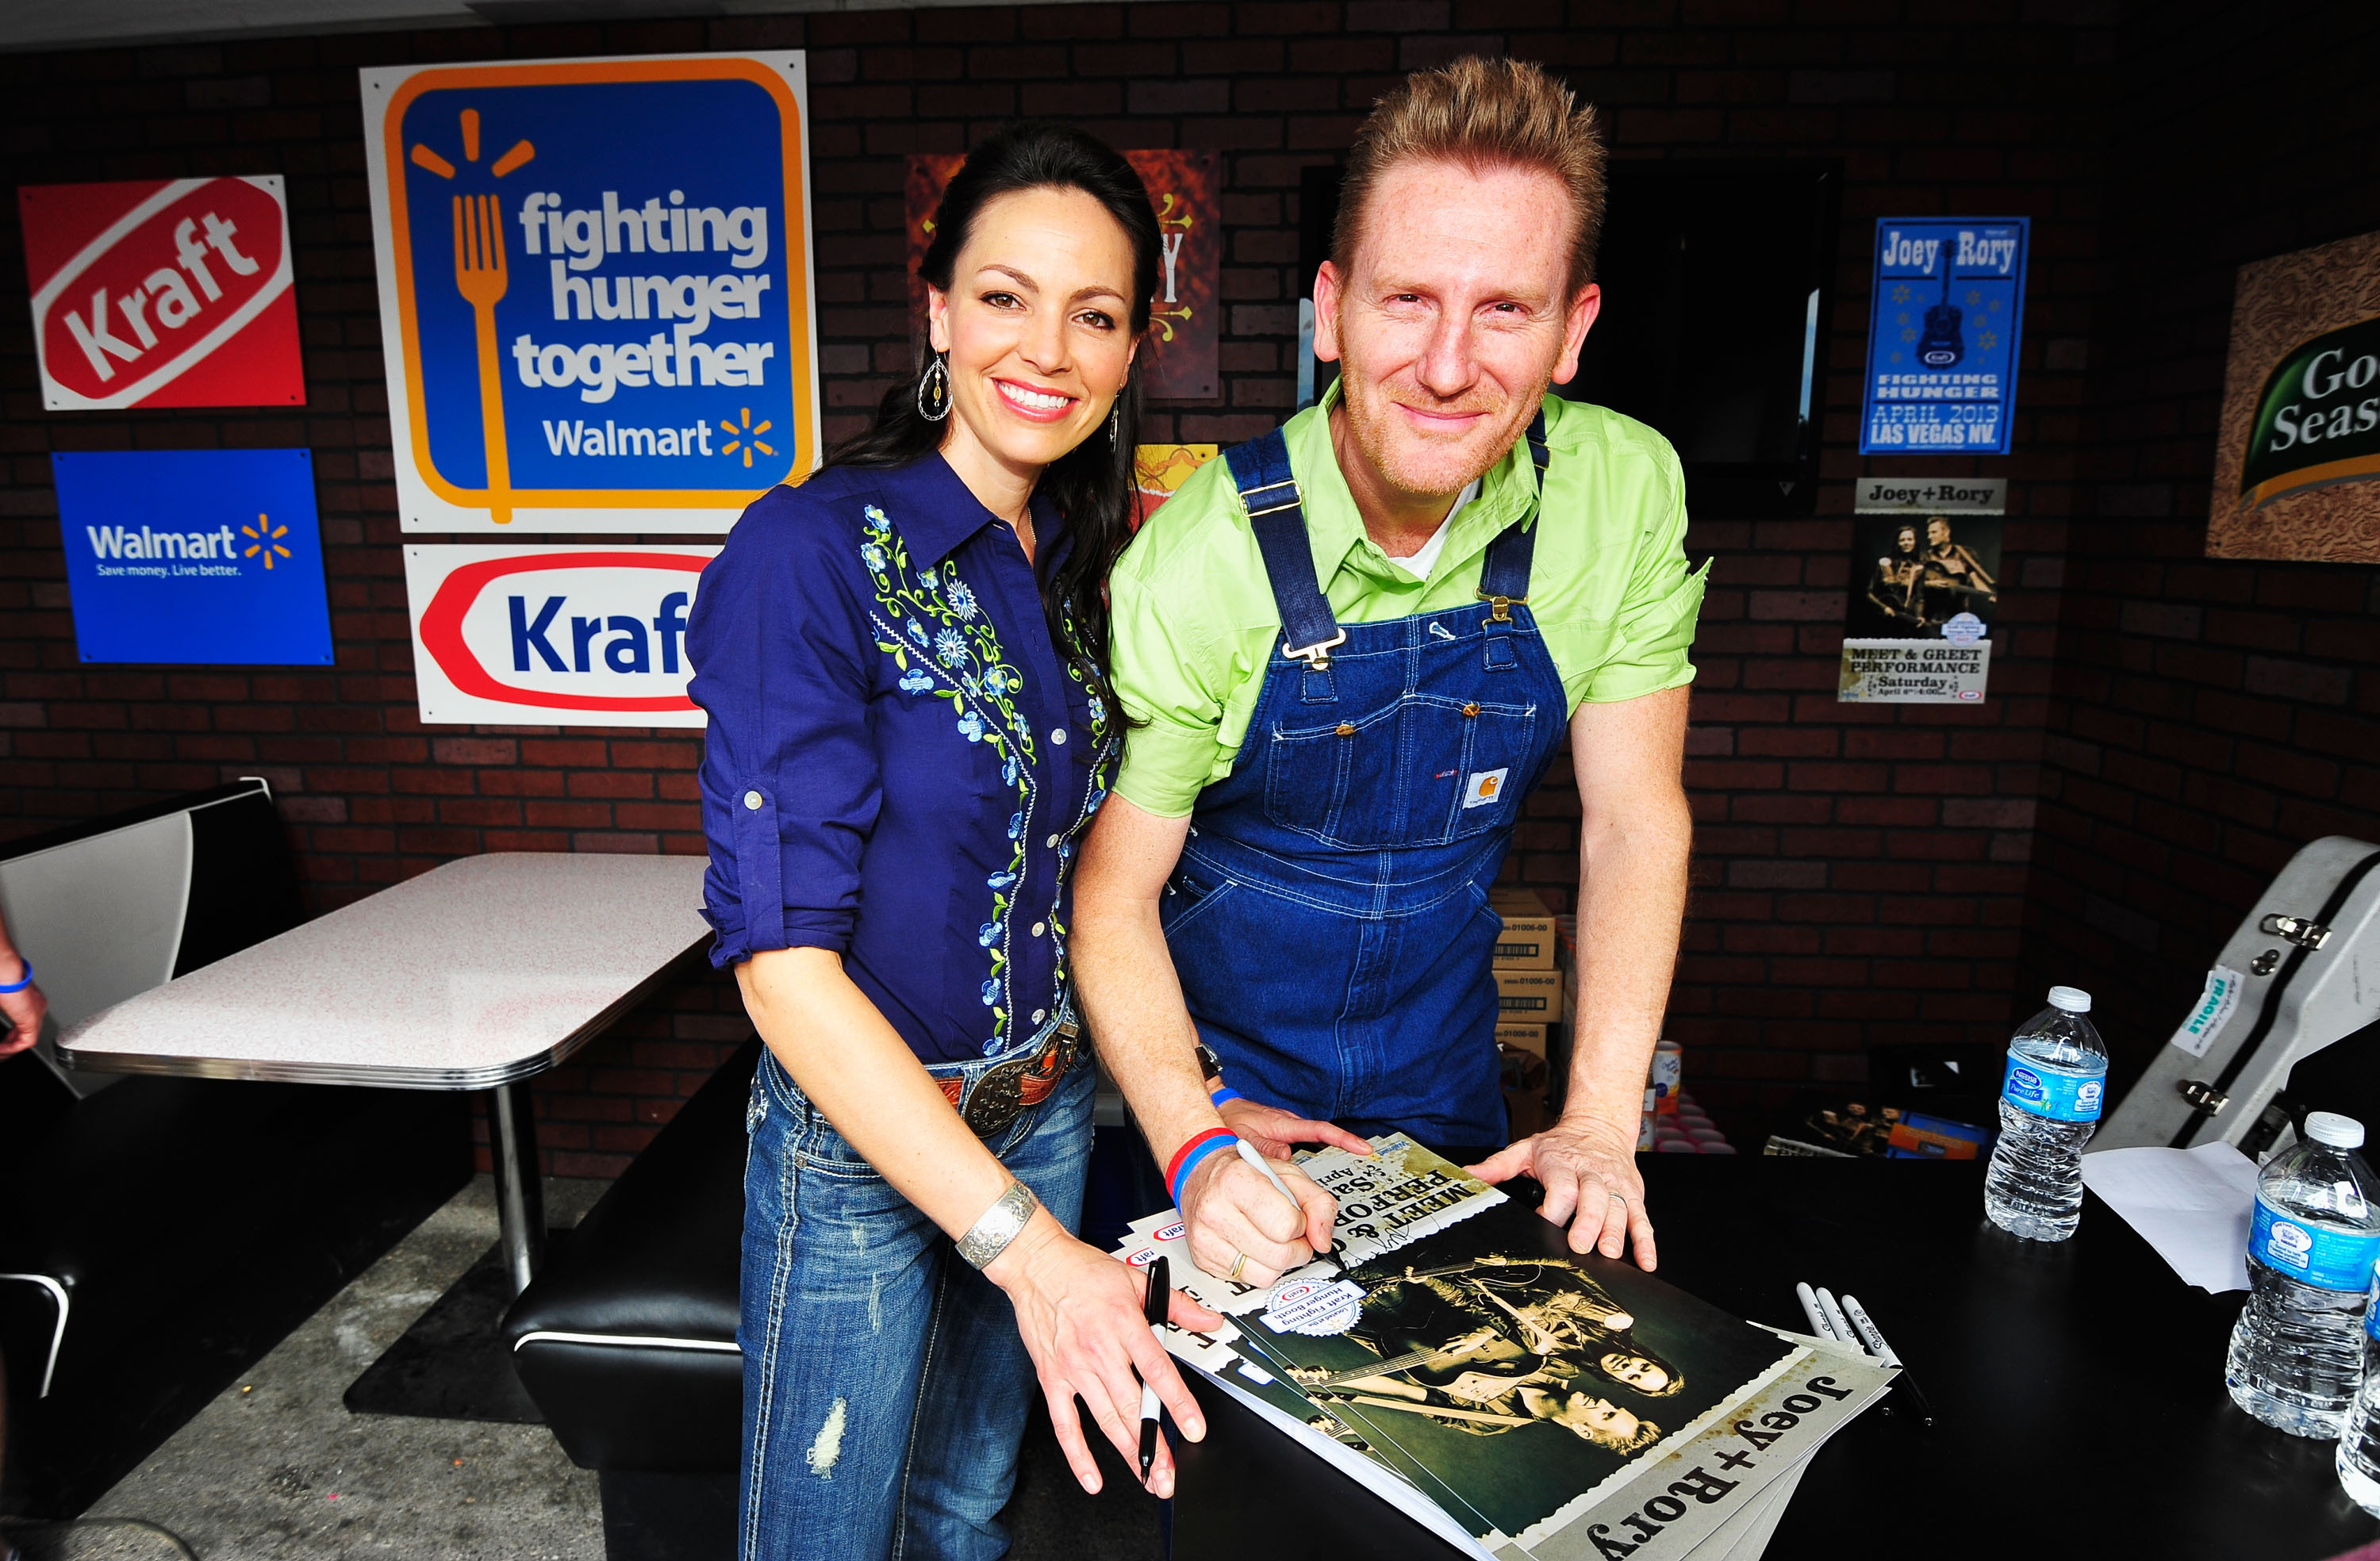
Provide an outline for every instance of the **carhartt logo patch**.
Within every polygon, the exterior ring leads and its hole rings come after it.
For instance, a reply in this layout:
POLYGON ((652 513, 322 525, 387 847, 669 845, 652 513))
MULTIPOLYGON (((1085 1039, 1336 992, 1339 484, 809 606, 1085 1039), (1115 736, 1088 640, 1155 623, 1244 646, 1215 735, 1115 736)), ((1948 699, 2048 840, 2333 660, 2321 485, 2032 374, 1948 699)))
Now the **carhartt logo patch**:
POLYGON ((1466 785, 1463 806, 1467 808, 1489 805, 1499 800, 1509 772, 1508 768, 1471 773, 1466 785))

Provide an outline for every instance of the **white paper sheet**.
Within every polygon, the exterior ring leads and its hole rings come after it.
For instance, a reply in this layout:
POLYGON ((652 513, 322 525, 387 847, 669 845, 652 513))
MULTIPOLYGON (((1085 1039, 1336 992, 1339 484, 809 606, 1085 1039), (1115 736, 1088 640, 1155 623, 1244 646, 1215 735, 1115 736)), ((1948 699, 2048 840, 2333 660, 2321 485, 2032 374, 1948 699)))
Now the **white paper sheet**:
POLYGON ((2249 1288, 2245 1261, 2259 1168, 2231 1145, 2218 1141, 2188 1150, 2151 1147, 2113 1149, 2083 1156, 2082 1165, 2084 1186, 2120 1214, 2185 1281, 2213 1293, 2249 1288))

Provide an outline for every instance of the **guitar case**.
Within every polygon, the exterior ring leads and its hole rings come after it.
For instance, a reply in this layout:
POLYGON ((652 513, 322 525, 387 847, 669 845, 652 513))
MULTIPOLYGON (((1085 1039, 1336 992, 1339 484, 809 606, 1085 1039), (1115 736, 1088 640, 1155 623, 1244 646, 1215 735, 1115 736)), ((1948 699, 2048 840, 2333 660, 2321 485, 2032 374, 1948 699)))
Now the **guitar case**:
POLYGON ((2338 1108, 2325 1100, 2281 1101, 2296 1063, 2380 1021, 2380 844, 2331 835, 2307 844, 2282 868, 2223 947, 2195 1004, 2091 1142, 2091 1150, 2155 1145, 2187 1148, 2223 1140, 2254 1157, 2269 1148, 2304 1108, 2338 1108))

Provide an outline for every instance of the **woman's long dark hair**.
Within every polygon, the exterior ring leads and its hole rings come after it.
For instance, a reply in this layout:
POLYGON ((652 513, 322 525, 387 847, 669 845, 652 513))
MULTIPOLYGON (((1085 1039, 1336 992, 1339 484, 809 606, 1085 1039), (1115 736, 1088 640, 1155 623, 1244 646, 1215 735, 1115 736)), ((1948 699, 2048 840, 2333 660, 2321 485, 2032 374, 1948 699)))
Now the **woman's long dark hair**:
MULTIPOLYGON (((1030 118, 1003 126, 976 146, 947 185, 935 212, 932 239, 919 266, 920 278, 946 295, 953 286, 955 262, 986 204, 1005 194, 1040 188, 1081 190, 1095 199, 1123 229, 1134 252, 1132 333, 1146 333, 1160 262, 1159 227, 1145 186, 1126 160, 1095 136, 1060 122, 1030 118)), ((1111 442, 1101 428, 1043 471, 1038 487, 1067 522, 1072 545, 1062 566, 1047 574, 1039 590, 1053 644, 1080 669, 1113 720, 1123 720, 1108 677, 1109 611, 1102 586, 1131 532, 1136 496, 1134 460, 1141 400, 1136 374, 1118 397, 1117 434, 1111 442)), ((825 464, 866 468, 905 466, 940 448, 947 424, 927 420, 918 410, 919 380, 911 378, 887 391, 871 428, 832 448, 825 464)))

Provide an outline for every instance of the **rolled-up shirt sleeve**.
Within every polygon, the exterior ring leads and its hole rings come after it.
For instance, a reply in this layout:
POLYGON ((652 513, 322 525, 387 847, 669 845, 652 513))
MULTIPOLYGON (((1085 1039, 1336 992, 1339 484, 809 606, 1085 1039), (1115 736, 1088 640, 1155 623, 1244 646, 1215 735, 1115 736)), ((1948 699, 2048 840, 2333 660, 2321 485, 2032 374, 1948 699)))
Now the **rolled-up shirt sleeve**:
POLYGON ((848 951, 859 903, 862 857, 881 803, 880 773, 868 717, 879 652, 873 628, 854 589, 858 527, 795 490, 777 490, 747 509, 718 558, 705 569, 686 631, 691 697, 710 717, 700 780, 702 816, 711 860, 705 879, 705 914, 714 930, 713 964, 725 968, 768 950, 809 947, 848 951))
MULTIPOLYGON (((1204 577, 1173 553, 1136 542, 1111 575, 1111 674, 1120 701, 1131 720, 1115 792, 1147 813, 1164 817, 1187 817, 1218 767, 1218 732, 1221 721, 1223 676, 1212 641, 1194 616, 1204 577)), ((1151 535, 1148 544, 1167 540, 1151 535)))
POLYGON ((1683 545, 1687 521, 1682 481, 1675 455, 1663 447, 1665 493, 1638 537, 1626 589, 1616 623, 1621 646, 1616 654, 1586 672, 1584 690, 1573 690, 1573 700, 1602 703, 1632 699, 1693 682, 1695 671, 1689 659, 1710 566, 1690 571, 1683 545))

